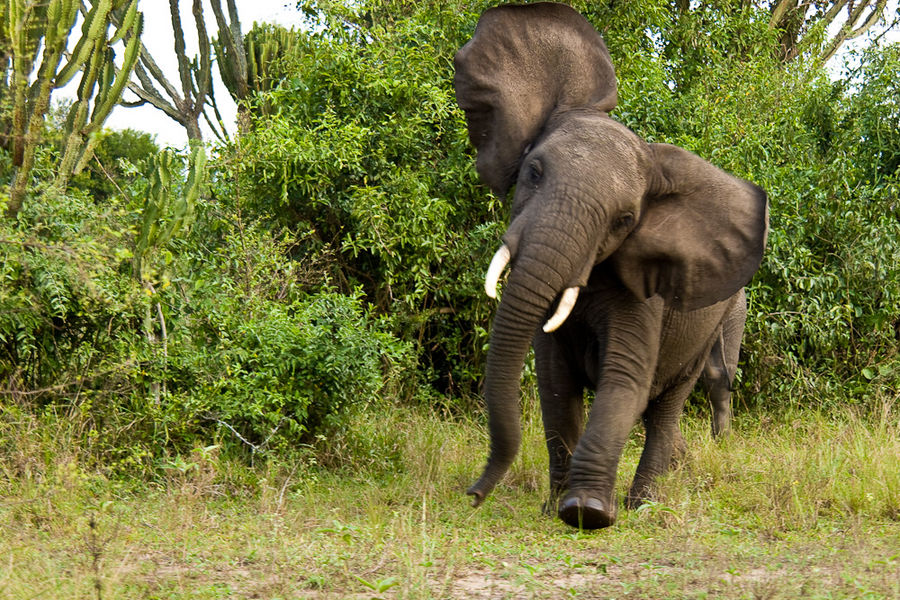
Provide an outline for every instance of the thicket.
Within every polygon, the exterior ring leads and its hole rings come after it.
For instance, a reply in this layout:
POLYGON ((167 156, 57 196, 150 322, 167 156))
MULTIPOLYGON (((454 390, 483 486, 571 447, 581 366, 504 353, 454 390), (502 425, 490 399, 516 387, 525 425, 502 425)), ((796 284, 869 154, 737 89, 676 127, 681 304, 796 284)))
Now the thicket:
MULTIPOLYGON (((452 55, 469 37, 485 3, 405 3, 305 4, 311 27, 302 32, 262 26, 247 38, 261 45, 270 34, 285 51, 267 63, 264 78, 242 110, 251 120, 236 141, 210 149, 200 186, 197 148, 177 158, 135 131, 97 135, 93 160, 63 191, 48 186, 62 157, 60 125, 47 121, 25 201, 15 218, 0 218, 0 404, 6 425, 31 415, 80 419, 89 451, 112 468, 153 468, 157 459, 214 443, 247 455, 289 450, 336 429, 351 410, 386 410, 394 402, 425 402, 464 411, 476 406, 492 307, 481 291, 482 274, 504 228, 507 207, 478 183, 462 116, 452 93, 452 55)), ((708 8, 676 17, 666 2, 574 3, 604 34, 617 69, 620 103, 613 115, 649 140, 675 143, 767 188, 772 208, 767 257, 750 287, 750 310, 738 396, 741 404, 769 411, 797 404, 834 408, 849 401, 873 408, 900 386, 900 82, 900 46, 888 45, 860 51, 840 77, 830 77, 815 60, 817 45, 788 63, 778 53, 778 32, 760 10, 708 8)), ((14 171, 8 147, 0 152, 0 213, 5 215, 14 171)), ((4 124, 12 116, 9 94, 2 96, 4 124)))

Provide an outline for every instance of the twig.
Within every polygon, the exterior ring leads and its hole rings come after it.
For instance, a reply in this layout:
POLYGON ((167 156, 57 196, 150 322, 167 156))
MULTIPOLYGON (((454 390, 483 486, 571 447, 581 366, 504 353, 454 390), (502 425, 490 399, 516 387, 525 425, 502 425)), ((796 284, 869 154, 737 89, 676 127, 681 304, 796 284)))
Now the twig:
POLYGON ((230 430, 234 435, 247 445, 255 452, 259 452, 260 448, 248 440, 244 437, 233 427, 228 423, 220 419, 207 415, 207 417, 230 430))
POLYGON ((283 499, 286 489, 298 466, 298 463, 295 462, 292 468, 290 473, 285 480, 281 487, 278 497, 277 505, 280 511, 283 504, 283 499))
POLYGON ((283 423, 285 421, 285 417, 282 417, 278 423, 275 427, 270 433, 268 437, 260 444, 259 449, 260 450, 264 449, 280 427, 283 423))

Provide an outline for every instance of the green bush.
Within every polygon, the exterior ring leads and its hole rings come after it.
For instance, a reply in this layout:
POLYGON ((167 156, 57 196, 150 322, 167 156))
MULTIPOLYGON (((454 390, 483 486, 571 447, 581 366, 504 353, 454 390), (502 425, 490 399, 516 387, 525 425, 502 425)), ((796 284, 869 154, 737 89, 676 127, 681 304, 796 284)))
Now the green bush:
MULTIPOLYGON (((154 459, 217 440, 241 453, 247 448, 285 450, 340 427, 346 413, 414 393, 415 371, 409 345, 392 337, 385 322, 370 315, 358 294, 339 294, 324 287, 320 264, 327 264, 327 257, 313 257, 311 262, 290 255, 297 242, 287 230, 277 236, 220 203, 202 205, 192 231, 184 230, 146 257, 139 282, 132 266, 148 182, 138 176, 98 205, 97 200, 78 190, 61 196, 45 193, 26 203, 16 222, 0 221, 0 407, 68 417, 82 422, 92 455, 112 470, 152 467, 154 459)), ((227 187, 227 179, 218 179, 216 185, 227 187)))
MULTIPOLYGON (((669 2, 574 3, 604 34, 618 73, 619 104, 612 115, 650 141, 676 143, 730 171, 759 183, 770 193, 772 231, 764 263, 750 287, 751 307, 745 346, 743 402, 774 406, 791 402, 856 402, 889 389, 897 376, 897 177, 898 143, 895 47, 864 54, 855 75, 833 83, 811 57, 817 55, 813 36, 804 55, 785 63, 767 11, 748 4, 742 9, 714 4, 676 13, 669 2)), ((442 392, 477 394, 492 306, 480 297, 480 274, 504 226, 505 210, 476 182, 462 116, 452 97, 452 55, 468 38, 483 7, 363 3, 349 7, 340 2, 306 6, 319 20, 313 33, 298 33, 304 50, 282 65, 285 79, 257 101, 279 108, 240 142, 240 164, 255 213, 273 215, 277 223, 301 223, 313 233, 312 247, 333 249, 336 259, 331 279, 345 293, 361 285, 368 302, 392 318, 397 336, 417 343, 421 372, 442 392)))
POLYGON ((238 143, 236 165, 250 196, 248 209, 280 226, 300 227, 312 232, 301 251, 333 250, 335 258, 330 281, 346 294, 361 286, 367 300, 380 314, 389 316, 397 336, 416 344, 422 376, 445 394, 475 394, 481 374, 491 304, 477 291, 489 258, 499 241, 502 210, 477 181, 461 111, 457 108, 452 85, 452 55, 465 40, 478 13, 427 6, 408 15, 379 13, 374 4, 360 9, 362 25, 357 29, 328 13, 316 33, 297 32, 301 49, 280 65, 286 73, 280 85, 256 97, 255 106, 278 107, 264 116, 238 143))
POLYGON ((400 391, 404 369, 410 367, 405 346, 367 320, 359 299, 335 293, 322 293, 288 304, 243 297, 224 298, 221 294, 198 300, 206 310, 194 316, 182 339, 171 339, 173 350, 165 366, 171 401, 179 402, 197 418, 232 429, 257 448, 270 443, 274 433, 281 447, 312 439, 312 434, 324 434, 341 424, 348 411, 377 405, 384 407, 383 392, 392 397, 400 391))
MULTIPOLYGON (((208 252, 184 257, 184 265, 173 276, 173 288, 180 291, 167 297, 167 311, 177 316, 177 328, 169 334, 167 359, 159 362, 153 377, 167 382, 169 402, 179 404, 188 419, 207 426, 214 423, 238 433, 255 447, 270 439, 282 445, 301 442, 340 426, 345 412, 414 393, 415 368, 408 345, 391 336, 386 323, 371 316, 358 294, 343 295, 325 288, 319 280, 304 286, 302 281, 315 278, 317 267, 302 260, 289 258, 289 250, 296 242, 287 231, 278 239, 259 225, 230 221, 234 214, 214 212, 199 220, 208 226, 213 219, 222 227, 218 244, 208 252)), ((196 249, 200 240, 187 240, 196 249)), ((193 235, 207 237, 205 231, 193 235)))
POLYGON ((60 195, 48 192, 26 205, 16 222, 0 220, 0 380, 6 390, 36 391, 46 389, 48 395, 73 393, 86 384, 86 379, 108 371, 115 372, 130 362, 134 348, 129 348, 129 340, 139 339, 139 319, 145 300, 136 281, 129 279, 129 210, 119 197, 107 203, 101 216, 92 198, 82 193, 60 195))

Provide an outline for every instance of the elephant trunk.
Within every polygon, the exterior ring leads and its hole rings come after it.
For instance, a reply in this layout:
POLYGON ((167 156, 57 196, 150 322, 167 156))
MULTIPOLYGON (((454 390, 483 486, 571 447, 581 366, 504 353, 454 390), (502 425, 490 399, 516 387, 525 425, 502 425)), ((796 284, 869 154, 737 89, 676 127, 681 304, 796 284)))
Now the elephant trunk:
MULTIPOLYGON (((479 505, 504 475, 516 456, 521 438, 519 398, 521 374, 532 339, 545 320, 550 307, 561 291, 570 285, 571 274, 580 270, 574 267, 584 261, 577 260, 570 263, 564 258, 561 265, 559 257, 578 257, 588 253, 583 247, 553 254, 558 262, 551 264, 547 262, 547 242, 528 244, 518 252, 493 323, 487 361, 484 393, 487 407, 491 445, 489 457, 482 476, 466 492, 473 497, 473 506, 479 505)), ((533 234, 528 236, 532 243, 538 236, 533 234)), ((559 240, 555 239, 553 247, 558 247, 559 240)))

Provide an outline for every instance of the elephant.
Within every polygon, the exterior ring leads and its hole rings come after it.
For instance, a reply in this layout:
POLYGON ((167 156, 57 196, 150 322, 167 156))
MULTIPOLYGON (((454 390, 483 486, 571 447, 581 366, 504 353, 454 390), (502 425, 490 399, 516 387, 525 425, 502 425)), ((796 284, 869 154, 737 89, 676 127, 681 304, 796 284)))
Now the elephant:
POLYGON ((489 455, 481 477, 466 491, 479 506, 507 471, 520 447, 520 378, 529 348, 533 346, 549 465, 550 497, 545 506, 569 525, 592 530, 613 525, 618 511, 614 488, 619 459, 631 430, 640 418, 646 430, 645 443, 625 506, 632 509, 652 497, 652 480, 667 470, 675 449, 685 447, 678 423, 687 397, 710 357, 710 382, 731 381, 728 375, 716 378, 713 348, 720 339, 723 357, 729 315, 740 314, 744 289, 761 263, 768 230, 768 198, 763 188, 727 173, 678 146, 647 142, 608 115, 617 103, 617 81, 611 59, 602 37, 580 13, 562 4, 543 3, 490 8, 481 15, 471 39, 454 56, 456 100, 465 114, 469 139, 476 151, 476 172, 497 196, 505 199, 513 187, 509 223, 487 272, 484 291, 496 298, 498 280, 510 268, 492 323, 483 386, 490 440, 489 455), (594 392, 588 420, 583 424, 585 388, 594 392))

